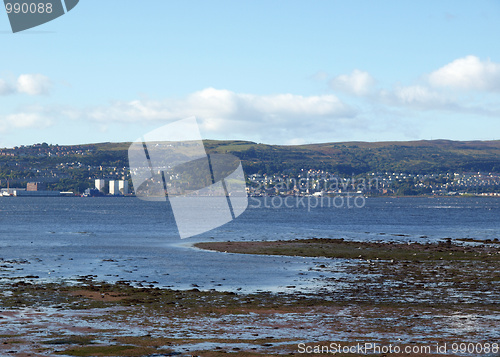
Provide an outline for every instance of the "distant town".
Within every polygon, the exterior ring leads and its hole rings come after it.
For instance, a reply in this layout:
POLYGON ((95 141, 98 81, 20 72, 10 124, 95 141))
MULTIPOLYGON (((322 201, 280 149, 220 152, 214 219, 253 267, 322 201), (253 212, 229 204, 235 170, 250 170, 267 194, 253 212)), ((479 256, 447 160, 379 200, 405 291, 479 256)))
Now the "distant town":
POLYGON ((347 177, 321 170, 305 170, 300 174, 296 176, 285 174, 253 174, 248 177, 248 191, 251 196, 296 195, 312 195, 319 196, 352 193, 362 194, 366 196, 388 196, 392 195, 407 196, 419 195, 450 196, 474 195, 479 196, 495 196, 500 197, 500 173, 466 172, 462 173, 424 174, 411 174, 398 172, 372 173, 365 175, 360 175, 347 177))
MULTIPOLYGON (((406 143, 399 152, 394 144, 387 144, 387 149, 364 148, 358 143, 350 146, 346 144, 315 144, 314 151, 308 147, 284 147, 242 142, 223 142, 209 141, 207 152, 230 152, 242 159, 247 178, 247 191, 250 196, 298 196, 309 195, 322 196, 354 193, 366 196, 471 196, 483 196, 500 197, 500 171, 466 170, 459 168, 499 168, 498 142, 479 142, 479 149, 466 142, 450 142, 460 146, 460 157, 454 151, 442 148, 439 142, 418 146, 414 149, 406 143), (415 170, 407 158, 416 156, 420 166, 427 156, 430 163, 434 164, 442 156, 448 156, 447 162, 454 162, 455 171, 440 162, 439 167, 446 170, 415 170), (359 157, 366 157, 380 162, 375 168, 397 166, 402 170, 361 170, 366 164, 360 162, 359 157), (328 157, 333 163, 325 163, 324 147, 335 151, 345 162, 336 162, 337 158, 330 152, 328 157), (394 159, 404 148, 405 156, 401 159, 394 159), (461 160, 464 156, 468 159, 464 164, 461 160), (465 151, 472 147, 472 154, 465 151), (382 160, 375 155, 384 155, 382 160), (322 169, 329 165, 332 169, 322 169)), ((132 196, 134 191, 128 167, 127 150, 129 143, 111 143, 65 146, 42 144, 0 149, 0 187, 2 196, 132 196)))
MULTIPOLYGON (((466 195, 500 197, 500 174, 494 173, 456 173, 421 175, 417 175, 401 173, 373 173, 365 177, 361 176, 342 177, 330 172, 309 170, 296 177, 286 174, 277 174, 269 175, 254 174, 247 177, 247 193, 251 196, 321 196, 353 193, 368 196, 384 196, 398 195, 403 196, 422 195, 445 196, 461 196, 466 195)), ((1 189, 2 196, 14 196, 18 197, 35 196, 69 196, 80 195, 84 197, 123 196, 132 195, 128 180, 93 179, 93 188, 86 188, 82 193, 47 190, 47 184, 43 182, 28 182, 25 188, 6 187, 1 189)), ((57 174, 52 177, 57 178, 57 174)))

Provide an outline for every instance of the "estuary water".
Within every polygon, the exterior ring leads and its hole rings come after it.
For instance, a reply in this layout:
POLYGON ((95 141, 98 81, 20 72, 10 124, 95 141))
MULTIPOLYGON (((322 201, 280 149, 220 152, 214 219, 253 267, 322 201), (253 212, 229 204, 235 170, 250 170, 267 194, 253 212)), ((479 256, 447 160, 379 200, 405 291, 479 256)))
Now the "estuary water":
MULTIPOLYGON (((311 238, 344 238, 349 240, 434 242, 447 238, 465 238, 488 239, 500 238, 500 198, 441 197, 437 198, 367 198, 350 207, 313 202, 289 200, 286 206, 278 199, 264 198, 251 198, 249 208, 232 222, 198 236, 180 240, 173 215, 167 204, 159 202, 144 202, 135 198, 116 197, 110 198, 37 198, 14 198, 0 198, 0 279, 16 277, 36 276, 38 281, 72 280, 81 276, 91 275, 98 279, 112 282, 120 280, 132 281, 137 284, 184 289, 192 288, 250 292, 261 291, 305 291, 318 288, 321 272, 313 268, 327 261, 323 258, 242 255, 203 251, 192 247, 193 243, 204 241, 267 240, 281 240, 311 238)), ((330 259, 329 264, 344 264, 340 261, 334 263, 330 259)))

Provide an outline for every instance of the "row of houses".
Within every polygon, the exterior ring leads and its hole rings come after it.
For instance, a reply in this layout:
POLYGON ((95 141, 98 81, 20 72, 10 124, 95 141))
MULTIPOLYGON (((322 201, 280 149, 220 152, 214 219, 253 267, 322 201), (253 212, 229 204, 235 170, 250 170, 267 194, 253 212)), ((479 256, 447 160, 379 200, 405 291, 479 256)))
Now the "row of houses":
POLYGON ((46 143, 37 144, 26 146, 22 145, 18 147, 10 148, 4 148, 0 149, 0 156, 18 156, 23 157, 30 156, 43 157, 79 155, 89 155, 93 153, 94 149, 88 146, 68 146, 50 145, 46 143))

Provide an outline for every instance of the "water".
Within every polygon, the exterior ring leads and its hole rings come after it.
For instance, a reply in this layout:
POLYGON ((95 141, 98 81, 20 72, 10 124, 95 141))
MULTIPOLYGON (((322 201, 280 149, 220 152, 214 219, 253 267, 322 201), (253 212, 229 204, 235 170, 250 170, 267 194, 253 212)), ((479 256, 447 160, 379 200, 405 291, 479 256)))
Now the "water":
MULTIPOLYGON (((187 289, 195 286, 204 289, 254 291, 263 290, 278 291, 315 289, 321 272, 313 268, 326 260, 315 258, 241 255, 202 251, 192 248, 192 243, 201 241, 252 240, 282 240, 313 237, 342 238, 358 240, 409 241, 437 241, 444 238, 468 238, 489 239, 500 238, 500 200, 493 198, 367 198, 363 208, 349 208, 320 207, 309 209, 300 205, 289 208, 267 204, 260 198, 260 208, 250 208, 234 221, 196 237, 183 240, 179 238, 172 213, 163 202, 144 202, 134 198, 0 198, 0 259, 0 277, 39 276, 38 281, 68 280, 84 275, 95 275, 97 279, 111 281, 124 280, 164 287, 187 289)), ((257 206, 257 201, 252 200, 252 207, 257 206)))

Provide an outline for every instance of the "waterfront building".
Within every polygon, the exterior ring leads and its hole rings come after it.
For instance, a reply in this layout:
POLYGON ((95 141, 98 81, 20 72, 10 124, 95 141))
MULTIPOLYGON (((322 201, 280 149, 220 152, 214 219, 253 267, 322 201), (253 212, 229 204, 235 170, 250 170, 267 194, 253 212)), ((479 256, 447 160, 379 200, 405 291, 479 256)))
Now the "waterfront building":
POLYGON ((119 181, 117 180, 110 180, 109 183, 109 194, 114 195, 118 195, 120 194, 119 187, 119 181))
POLYGON ((95 188, 101 192, 104 193, 105 189, 106 181, 105 179, 96 179, 95 182, 95 188))

